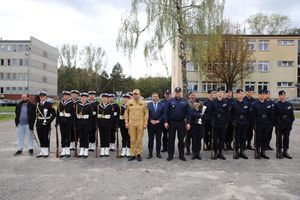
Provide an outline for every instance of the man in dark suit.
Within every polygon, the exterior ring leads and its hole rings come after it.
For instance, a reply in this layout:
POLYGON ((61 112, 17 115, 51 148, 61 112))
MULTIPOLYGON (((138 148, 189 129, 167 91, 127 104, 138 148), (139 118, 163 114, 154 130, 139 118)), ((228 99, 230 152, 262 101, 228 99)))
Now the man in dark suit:
POLYGON ((149 153, 147 158, 150 159, 152 158, 153 146, 154 141, 154 137, 155 135, 156 143, 156 154, 157 158, 162 158, 161 153, 160 155, 161 144, 161 140, 163 124, 164 107, 162 103, 157 101, 159 101, 159 97, 158 93, 154 92, 152 95, 152 102, 148 103, 149 114, 148 123, 148 138, 149 136, 148 145, 149 153))

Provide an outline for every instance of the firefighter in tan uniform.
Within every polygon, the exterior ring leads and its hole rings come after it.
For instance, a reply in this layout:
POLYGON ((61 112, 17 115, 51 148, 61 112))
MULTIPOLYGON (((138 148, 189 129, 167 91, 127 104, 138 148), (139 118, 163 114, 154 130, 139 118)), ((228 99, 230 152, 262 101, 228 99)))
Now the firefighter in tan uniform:
POLYGON ((130 145, 131 157, 129 157, 128 161, 133 161, 136 157, 138 161, 142 161, 141 155, 142 151, 142 140, 144 132, 144 129, 146 129, 148 120, 148 110, 147 103, 144 101, 140 99, 140 92, 138 89, 134 89, 136 90, 133 90, 133 98, 128 101, 127 104, 124 116, 125 120, 125 125, 127 129, 128 127, 130 138, 130 145))

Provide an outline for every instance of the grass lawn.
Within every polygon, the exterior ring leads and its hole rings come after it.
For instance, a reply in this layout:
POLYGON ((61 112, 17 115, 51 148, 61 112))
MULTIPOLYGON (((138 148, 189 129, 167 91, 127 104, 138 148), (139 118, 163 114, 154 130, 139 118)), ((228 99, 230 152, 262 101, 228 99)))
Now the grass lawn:
POLYGON ((0 121, 4 121, 13 120, 15 118, 15 114, 1 114, 0 117, 0 121))
POLYGON ((15 112, 15 106, 0 106, 0 113, 3 112, 15 112))
POLYGON ((300 112, 294 112, 295 117, 296 119, 300 119, 300 112))

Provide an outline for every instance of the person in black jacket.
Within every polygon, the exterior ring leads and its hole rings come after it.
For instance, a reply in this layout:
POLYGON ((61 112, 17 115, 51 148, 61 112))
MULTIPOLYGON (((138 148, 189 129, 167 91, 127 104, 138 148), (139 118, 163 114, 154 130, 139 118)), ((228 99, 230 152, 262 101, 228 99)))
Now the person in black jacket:
POLYGON ((35 114, 37 119, 36 124, 37 131, 39 140, 40 142, 41 150, 37 158, 41 157, 45 158, 49 156, 50 134, 51 128, 51 124, 54 119, 56 115, 53 105, 50 102, 46 101, 47 97, 47 92, 43 91, 42 90, 39 94, 40 102, 37 103, 36 108, 35 114))
POLYGON ((125 121, 124 114, 126 109, 126 105, 130 98, 130 95, 128 94, 123 94, 124 102, 120 107, 120 112, 119 125, 122 137, 122 151, 120 157, 126 157, 124 156, 130 157, 130 137, 128 131, 128 130, 125 126, 125 121))
POLYGON ((28 95, 26 94, 22 94, 22 100, 21 102, 17 104, 15 111, 16 115, 15 119, 15 123, 17 128, 16 130, 18 137, 18 149, 15 155, 21 155, 24 147, 24 139, 27 134, 28 136, 28 141, 29 151, 30 155, 33 155, 33 140, 31 131, 33 131, 33 129, 35 121, 35 116, 34 111, 35 113, 35 106, 28 99, 28 95))

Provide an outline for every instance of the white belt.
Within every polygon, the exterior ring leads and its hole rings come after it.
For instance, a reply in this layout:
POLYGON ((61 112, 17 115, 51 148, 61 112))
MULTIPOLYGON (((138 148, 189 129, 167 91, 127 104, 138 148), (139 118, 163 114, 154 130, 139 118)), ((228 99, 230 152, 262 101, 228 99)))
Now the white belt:
POLYGON ((120 120, 124 120, 125 119, 124 116, 120 115, 120 120))
POLYGON ((59 115, 61 117, 71 117, 71 114, 69 113, 60 112, 59 115))
POLYGON ((80 119, 89 119, 89 115, 77 115, 77 118, 80 119))
POLYGON ((198 120, 198 124, 200 124, 201 126, 202 122, 202 119, 201 118, 198 120))
POLYGON ((50 115, 50 116, 45 118, 45 117, 38 116, 37 119, 43 120, 48 119, 50 119, 52 115, 50 115))
POLYGON ((104 115, 98 114, 98 116, 96 116, 100 119, 102 118, 105 119, 110 119, 111 116, 109 115, 104 115))
POLYGON ((117 112, 114 112, 114 116, 117 116, 117 112))
POLYGON ((96 111, 92 111, 94 112, 91 114, 96 115, 96 111))

